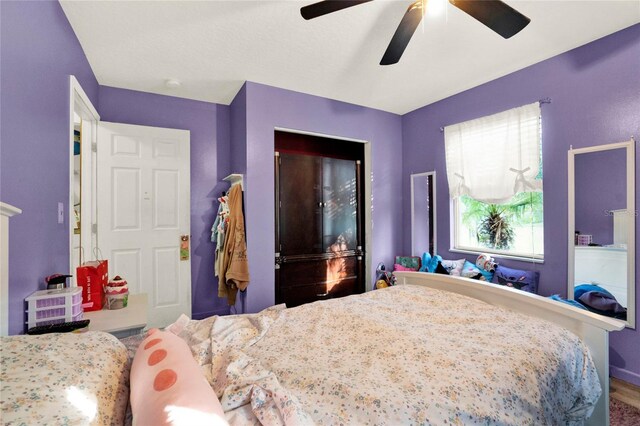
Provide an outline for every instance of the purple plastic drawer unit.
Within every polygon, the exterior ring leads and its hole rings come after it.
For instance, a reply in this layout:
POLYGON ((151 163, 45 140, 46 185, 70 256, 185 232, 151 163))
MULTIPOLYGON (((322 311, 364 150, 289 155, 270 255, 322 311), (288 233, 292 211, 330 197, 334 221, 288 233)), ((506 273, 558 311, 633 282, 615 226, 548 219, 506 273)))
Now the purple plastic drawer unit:
POLYGON ((28 305, 27 315, 28 319, 27 323, 28 329, 36 326, 68 322, 80 320, 83 318, 82 299, 82 289, 79 287, 61 289, 36 291, 26 298, 28 305))
POLYGON ((577 245, 583 246, 587 246, 592 243, 592 235, 586 234, 581 234, 577 235, 577 245))

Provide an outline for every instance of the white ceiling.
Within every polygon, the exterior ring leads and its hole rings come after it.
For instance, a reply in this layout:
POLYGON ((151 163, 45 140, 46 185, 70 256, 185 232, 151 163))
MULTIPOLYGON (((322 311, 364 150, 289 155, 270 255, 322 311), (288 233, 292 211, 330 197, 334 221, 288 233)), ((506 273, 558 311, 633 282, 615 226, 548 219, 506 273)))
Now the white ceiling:
MULTIPOLYGON (((525 67, 640 22, 640 2, 636 0, 619 1, 603 0, 577 1, 544 0, 528 1, 506 0, 509 4, 533 20, 524 30, 509 40, 505 40, 448 3, 443 3, 445 13, 438 16, 427 15, 418 28, 399 63, 391 66, 380 66, 379 61, 411 0, 374 1, 309 21, 300 18, 299 8, 314 1, 60 1, 99 82, 105 85, 225 104, 229 104, 245 80, 256 82, 402 114, 525 67), (170 78, 181 80, 182 86, 176 89, 168 89, 163 82, 170 78)), ((432 5, 442 0, 430 0, 432 5)))

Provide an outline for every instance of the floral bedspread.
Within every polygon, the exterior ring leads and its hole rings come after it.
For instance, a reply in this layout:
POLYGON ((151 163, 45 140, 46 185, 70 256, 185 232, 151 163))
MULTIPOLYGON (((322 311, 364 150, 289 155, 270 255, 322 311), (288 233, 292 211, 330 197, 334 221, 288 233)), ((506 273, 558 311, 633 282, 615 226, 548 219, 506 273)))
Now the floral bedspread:
POLYGON ((128 381, 129 369, 126 349, 113 335, 99 332, 49 334, 37 336, 14 336, 1 338, 0 401, 2 424, 9 425, 118 425, 123 423, 129 395, 128 381))
POLYGON ((168 328, 187 341, 220 400, 231 424, 328 424, 386 425, 415 424, 550 425, 579 424, 591 413, 601 391, 595 368, 587 348, 576 335, 551 323, 487 304, 464 296, 417 286, 396 286, 360 295, 309 304, 290 309, 276 306, 256 314, 211 318, 197 322, 182 318, 168 328))

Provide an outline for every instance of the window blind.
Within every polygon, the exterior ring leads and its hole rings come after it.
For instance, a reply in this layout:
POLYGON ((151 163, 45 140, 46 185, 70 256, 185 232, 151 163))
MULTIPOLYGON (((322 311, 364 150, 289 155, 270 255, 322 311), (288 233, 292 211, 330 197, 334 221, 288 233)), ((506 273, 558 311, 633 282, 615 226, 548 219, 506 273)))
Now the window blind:
POLYGON ((445 127, 444 131, 447 178, 451 198, 467 195, 481 202, 498 204, 506 202, 518 192, 542 191, 542 180, 539 175, 541 167, 541 127, 539 102, 534 103, 495 114, 445 127))

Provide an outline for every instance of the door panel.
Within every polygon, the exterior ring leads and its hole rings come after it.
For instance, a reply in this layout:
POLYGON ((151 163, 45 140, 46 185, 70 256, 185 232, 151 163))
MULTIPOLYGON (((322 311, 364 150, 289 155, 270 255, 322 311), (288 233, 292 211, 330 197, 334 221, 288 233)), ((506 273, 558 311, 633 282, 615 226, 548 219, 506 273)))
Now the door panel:
POLYGON ((109 259, 109 266, 112 271, 121 271, 122 275, 127 278, 129 293, 134 294, 141 293, 140 284, 141 258, 141 249, 123 249, 119 250, 115 249, 111 251, 112 255, 111 259, 109 259))
POLYGON ((148 327, 163 327, 176 320, 181 313, 191 316, 191 275, 190 260, 181 261, 179 255, 180 236, 190 234, 189 157, 189 131, 101 122, 99 126, 98 139, 98 243, 104 257, 110 260, 109 276, 120 275, 127 279, 131 293, 148 293, 149 308, 148 327))
POLYGON ((323 241, 324 251, 337 252, 347 250, 355 250, 357 245, 357 201, 356 174, 356 161, 330 158, 322 158, 323 168, 323 205, 324 209, 323 220, 323 241))
POLYGON ((112 156, 116 157, 120 156, 135 157, 140 157, 140 140, 135 137, 130 137, 126 135, 113 135, 111 143, 111 148, 112 156))
POLYGON ((174 170, 153 170, 153 188, 152 192, 153 208, 153 229, 178 229, 179 225, 179 172, 174 170))
POLYGON ((112 231, 127 230, 140 230, 141 215, 140 178, 140 169, 113 167, 111 173, 113 183, 111 184, 112 231))
POLYGON ((153 281, 155 285, 155 307, 161 307, 174 306, 179 304, 179 290, 176 284, 180 281, 177 272, 179 269, 179 251, 178 247, 153 248, 153 281))
POLYGON ((279 182, 280 200, 281 204, 280 211, 280 253, 284 255, 303 253, 320 253, 324 251, 321 243, 322 239, 322 216, 321 159, 315 156, 282 154, 280 158, 280 173, 282 177, 279 182))

